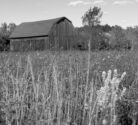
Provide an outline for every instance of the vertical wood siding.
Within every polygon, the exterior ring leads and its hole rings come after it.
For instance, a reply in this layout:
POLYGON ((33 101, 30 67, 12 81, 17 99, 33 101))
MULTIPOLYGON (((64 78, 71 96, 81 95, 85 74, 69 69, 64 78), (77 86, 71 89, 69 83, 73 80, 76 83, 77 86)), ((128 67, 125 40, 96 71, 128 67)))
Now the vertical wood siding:
POLYGON ((66 50, 72 48, 74 40, 75 35, 75 31, 73 26, 71 22, 70 23, 67 19, 63 19, 52 27, 49 33, 49 35, 50 36, 46 37, 41 38, 43 37, 20 39, 14 39, 10 41, 10 46, 12 51, 33 51, 38 50, 55 49, 62 49, 66 50))

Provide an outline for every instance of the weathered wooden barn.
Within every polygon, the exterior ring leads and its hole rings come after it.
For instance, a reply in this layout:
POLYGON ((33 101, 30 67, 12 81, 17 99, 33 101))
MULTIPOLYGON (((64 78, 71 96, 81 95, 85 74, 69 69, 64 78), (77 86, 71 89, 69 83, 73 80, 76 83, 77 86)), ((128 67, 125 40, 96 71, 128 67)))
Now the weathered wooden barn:
POLYGON ((73 25, 71 21, 65 17, 61 17, 59 18, 46 20, 33 22, 27 22, 23 23, 16 27, 16 28, 10 37, 10 47, 11 51, 26 51, 37 50, 56 49, 68 49, 72 48, 74 42, 75 34, 75 30, 73 25))

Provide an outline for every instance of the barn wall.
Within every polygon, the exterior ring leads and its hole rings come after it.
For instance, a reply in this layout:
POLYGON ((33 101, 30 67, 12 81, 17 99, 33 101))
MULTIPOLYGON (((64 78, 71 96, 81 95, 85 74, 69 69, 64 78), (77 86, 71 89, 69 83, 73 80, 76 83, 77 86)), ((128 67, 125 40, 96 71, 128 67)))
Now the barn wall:
POLYGON ((39 37, 37 38, 31 38, 17 39, 12 39, 10 42, 10 47, 11 51, 26 51, 39 50, 43 50, 49 48, 48 38, 46 37, 39 37))
POLYGON ((54 25, 53 26, 50 31, 48 37, 39 37, 35 38, 13 39, 10 41, 10 47, 12 51, 27 51, 36 50, 40 50, 51 49, 49 50, 56 49, 63 49, 65 50, 73 48, 73 44, 75 43, 75 29, 71 22, 66 19, 64 19, 54 25))
POLYGON ((60 22, 54 25, 51 30, 49 36, 49 40, 51 45, 49 46, 52 48, 57 48, 68 49, 72 48, 74 42, 75 34, 75 30, 72 24, 72 23, 65 19, 60 22))

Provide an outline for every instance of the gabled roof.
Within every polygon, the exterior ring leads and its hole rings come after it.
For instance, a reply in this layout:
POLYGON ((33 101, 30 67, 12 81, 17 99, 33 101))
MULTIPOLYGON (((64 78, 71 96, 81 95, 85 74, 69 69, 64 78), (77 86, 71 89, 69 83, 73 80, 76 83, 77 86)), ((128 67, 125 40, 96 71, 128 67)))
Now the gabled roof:
POLYGON ((10 39, 23 38, 33 37, 44 36, 48 36, 49 32, 53 25, 65 19, 67 19, 70 23, 71 21, 65 17, 61 17, 59 18, 52 19, 40 21, 30 22, 21 23, 20 25, 16 27, 12 34, 11 33, 10 39))

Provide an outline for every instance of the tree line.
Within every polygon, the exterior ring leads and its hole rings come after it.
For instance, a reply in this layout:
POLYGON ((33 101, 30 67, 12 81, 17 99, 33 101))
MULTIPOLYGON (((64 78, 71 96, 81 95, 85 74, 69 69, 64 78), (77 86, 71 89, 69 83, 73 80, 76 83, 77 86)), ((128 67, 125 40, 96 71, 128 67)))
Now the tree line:
POLYGON ((88 48, 88 42, 92 43, 91 44, 91 50, 109 50, 118 49, 116 50, 125 49, 138 49, 138 26, 132 27, 128 27, 125 29, 124 30, 121 26, 115 25, 116 26, 111 26, 107 24, 103 25, 99 24, 102 22, 100 20, 103 14, 103 13, 101 10, 101 8, 94 6, 96 7, 91 8, 87 11, 85 13, 83 17, 82 15, 82 20, 83 26, 78 28, 76 28, 77 35, 77 39, 76 48, 83 50, 87 50, 88 48))

